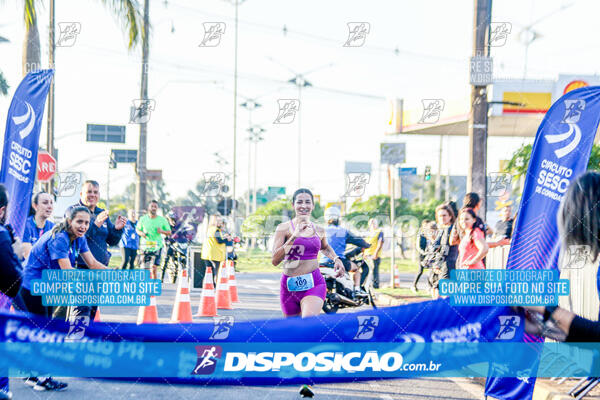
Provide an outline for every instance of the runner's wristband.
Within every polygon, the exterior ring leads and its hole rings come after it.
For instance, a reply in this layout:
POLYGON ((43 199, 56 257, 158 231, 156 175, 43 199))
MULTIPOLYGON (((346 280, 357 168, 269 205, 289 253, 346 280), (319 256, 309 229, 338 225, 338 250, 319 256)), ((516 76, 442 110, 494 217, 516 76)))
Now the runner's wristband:
POLYGON ((548 321, 551 317, 551 316, 558 307, 559 306, 546 306, 545 309, 543 316, 543 321, 544 323, 548 321))

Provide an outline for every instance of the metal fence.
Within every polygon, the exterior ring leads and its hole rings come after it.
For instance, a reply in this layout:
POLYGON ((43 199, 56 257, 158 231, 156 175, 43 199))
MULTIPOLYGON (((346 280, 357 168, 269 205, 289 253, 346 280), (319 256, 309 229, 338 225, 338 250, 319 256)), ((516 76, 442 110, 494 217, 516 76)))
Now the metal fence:
MULTIPOLYGON (((594 262, 586 264, 583 268, 575 269, 561 269, 560 278, 569 280, 570 288, 570 292, 569 296, 560 296, 558 305, 590 320, 598 320, 600 303, 597 290, 597 282, 598 260, 594 262)), ((510 246, 502 246, 490 249, 486 257, 486 267, 490 269, 504 269, 507 261, 510 246)))

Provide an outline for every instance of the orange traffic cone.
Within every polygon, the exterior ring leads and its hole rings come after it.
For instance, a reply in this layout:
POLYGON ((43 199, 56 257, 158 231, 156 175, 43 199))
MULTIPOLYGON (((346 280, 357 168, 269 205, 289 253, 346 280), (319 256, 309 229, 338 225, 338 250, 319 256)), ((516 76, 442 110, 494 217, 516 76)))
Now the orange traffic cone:
POLYGON ((189 323, 192 322, 192 316, 190 299, 189 288, 189 282, 186 268, 182 268, 179 278, 179 283, 175 302, 171 318, 171 322, 189 323))
POLYGON ((229 289, 226 264, 223 264, 219 270, 219 281, 217 285, 217 309, 233 309, 231 301, 230 293, 229 289))
POLYGON ((234 265, 233 260, 227 260, 228 267, 229 271, 229 280, 228 282, 231 301, 233 303, 239 302, 239 300, 236 281, 235 276, 235 269, 234 265))
POLYGON ((217 315, 217 307, 215 301, 215 290, 213 282, 212 268, 207 266, 203 284, 203 286, 200 304, 196 316, 205 317, 211 317, 217 315))
POLYGON ((101 319, 100 310, 99 306, 96 311, 95 317, 93 321, 94 322, 102 322, 101 319))
POLYGON ((158 317, 156 300, 156 296, 150 296, 150 306, 140 306, 138 314, 137 324, 150 323, 158 323, 158 317))
POLYGON ((10 313, 14 313, 16 312, 13 305, 11 305, 9 311, 10 313))

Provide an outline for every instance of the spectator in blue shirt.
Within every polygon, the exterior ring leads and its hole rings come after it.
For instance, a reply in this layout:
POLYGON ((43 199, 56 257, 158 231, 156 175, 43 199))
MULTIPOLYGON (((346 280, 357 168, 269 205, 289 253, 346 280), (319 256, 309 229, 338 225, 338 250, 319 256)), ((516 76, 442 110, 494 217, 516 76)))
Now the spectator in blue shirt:
MULTIPOLYGON (((114 225, 110 220, 108 211, 104 210, 97 206, 100 197, 99 190, 99 183, 92 180, 87 180, 83 185, 81 192, 81 199, 78 205, 87 207, 91 213, 90 227, 86 234, 87 243, 92 254, 97 260, 107 266, 110 260, 110 254, 108 250, 108 246, 116 246, 120 241, 127 218, 120 216, 116 220, 114 225)), ((83 268, 87 268, 84 260, 80 256, 77 260, 77 266, 83 268)))
MULTIPOLYGON (((121 238, 124 226, 127 221, 126 217, 118 216, 114 225, 110 220, 108 211, 104 210, 97 206, 100 197, 99 190, 99 182, 92 180, 88 180, 83 183, 80 198, 80 202, 72 207, 79 206, 83 206, 87 207, 91 214, 89 229, 86 234, 86 238, 90 251, 94 258, 103 264, 108 266, 111 256, 107 246, 117 246, 121 238)), ((76 262, 77 268, 87 269, 88 267, 80 255, 76 262)), ((97 310, 97 306, 92 306, 91 317, 94 320, 97 310)), ((64 309, 56 311, 55 316, 63 316, 64 309)))
MULTIPOLYGON (((42 296, 31 294, 31 286, 33 280, 42 278, 42 271, 49 269, 73 269, 78 257, 82 258, 89 268, 96 269, 103 269, 107 267, 96 260, 88 247, 85 236, 90 224, 90 213, 87 207, 75 206, 67 210, 65 220, 44 234, 32 247, 23 275, 23 283, 19 292, 19 296, 25 307, 22 311, 48 318, 52 316, 52 307, 44 306, 42 302, 42 296)), ((30 377, 24 382, 39 391, 58 391, 63 390, 67 387, 66 383, 57 381, 50 377, 42 378, 30 377)), ((79 310, 74 314, 90 316, 91 307, 83 306, 75 306, 74 309, 79 310)))
POLYGON ((53 196, 45 192, 39 192, 32 197, 32 206, 30 211, 30 215, 26 220, 23 239, 23 247, 24 257, 27 258, 33 246, 44 233, 49 231, 55 224, 48 219, 52 216, 54 208, 54 200, 53 196))
POLYGON ((127 265, 129 265, 129 269, 134 269, 135 265, 135 261, 139 247, 139 236, 136 230, 137 220, 136 213, 133 209, 128 212, 129 219, 123 229, 123 233, 119 244, 121 249, 123 260, 121 267, 123 269, 127 269, 127 265))

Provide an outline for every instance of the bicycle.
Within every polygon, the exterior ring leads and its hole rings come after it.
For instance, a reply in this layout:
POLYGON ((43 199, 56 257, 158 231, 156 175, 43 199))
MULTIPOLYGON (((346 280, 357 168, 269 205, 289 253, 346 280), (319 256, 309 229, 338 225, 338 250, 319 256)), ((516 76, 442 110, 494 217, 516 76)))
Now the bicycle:
MULTIPOLYGON (((146 241, 138 262, 138 267, 145 269, 150 270, 152 275, 154 263, 156 259, 160 254, 160 248, 157 247, 157 241, 146 241)), ((154 279, 157 277, 153 276, 151 277, 154 279)))
POLYGON ((165 274, 168 270, 171 282, 171 283, 175 283, 179 272, 187 266, 187 249, 188 243, 178 243, 171 239, 166 239, 166 247, 167 251, 165 256, 165 260, 162 266, 161 282, 164 282, 165 274))

